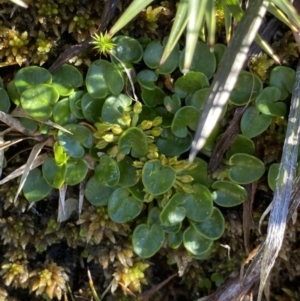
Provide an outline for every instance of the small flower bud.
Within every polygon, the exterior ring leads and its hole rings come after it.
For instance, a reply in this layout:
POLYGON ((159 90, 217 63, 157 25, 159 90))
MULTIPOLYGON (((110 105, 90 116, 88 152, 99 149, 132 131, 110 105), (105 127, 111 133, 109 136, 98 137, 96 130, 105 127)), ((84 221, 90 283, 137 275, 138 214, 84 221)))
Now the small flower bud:
POLYGON ((122 112, 122 119, 129 128, 131 121, 131 117, 129 112, 122 112))
POLYGON ((178 192, 193 193, 194 191, 191 185, 189 184, 185 184, 177 180, 175 180, 175 185, 173 185, 177 188, 176 189, 178 192))
POLYGON ((134 167, 137 168, 143 168, 144 164, 144 162, 138 161, 134 161, 133 164, 134 167))
POLYGON ((188 175, 184 175, 180 176, 176 176, 176 179, 182 182, 183 183, 189 183, 193 181, 194 179, 192 176, 188 175))
POLYGON ((152 122, 154 124, 152 125, 156 127, 159 126, 162 122, 163 121, 162 117, 158 117, 160 116, 156 117, 155 118, 152 122))
POLYGON ((133 108, 134 113, 139 114, 142 112, 142 104, 139 102, 135 102, 133 108))
POLYGON ((100 149, 104 149, 108 144, 105 140, 100 140, 96 145, 97 148, 100 149))
POLYGON ((114 135, 111 133, 109 133, 105 135, 101 138, 104 140, 109 143, 113 142, 114 140, 114 135))
POLYGON ((104 123, 102 123, 99 122, 95 124, 95 128, 96 127, 99 134, 103 134, 110 130, 111 127, 112 126, 104 123))
POLYGON ((147 130, 151 128, 152 126, 152 122, 148 120, 144 120, 144 122, 143 120, 139 126, 142 130, 147 130))
POLYGON ((163 130, 161 127, 154 127, 153 129, 152 127, 151 134, 151 135, 155 137, 159 137, 163 130))
POLYGON ((160 158, 161 164, 163 165, 167 165, 168 164, 168 160, 165 155, 161 155, 160 158))
POLYGON ((120 152, 117 154, 116 161, 118 162, 122 161, 124 158, 125 156, 126 155, 120 152))
POLYGON ((154 200, 154 196, 148 193, 146 193, 144 197, 144 202, 150 203, 151 202, 154 200))
POLYGON ((113 124, 111 128, 111 131, 114 133, 112 134, 119 135, 123 132, 123 130, 120 125, 116 124, 113 124))
POLYGON ((159 153, 157 152, 150 152, 147 154, 147 158, 151 160, 152 159, 158 159, 159 157, 159 153))
POLYGON ((115 157, 116 157, 119 151, 118 146, 116 145, 114 146, 107 151, 107 153, 109 156, 114 158, 115 157))
POLYGON ((173 165, 178 163, 177 157, 175 156, 176 157, 169 158, 169 165, 173 165))
POLYGON ((198 162, 192 162, 194 163, 190 163, 188 167, 187 166, 186 170, 190 170, 189 171, 194 169, 198 166, 198 162))
POLYGON ((186 165, 185 161, 180 161, 176 164, 172 165, 172 167, 176 170, 174 171, 179 172, 185 170, 186 165))
POLYGON ((149 152, 158 152, 158 149, 156 145, 154 144, 149 144, 148 147, 149 152))

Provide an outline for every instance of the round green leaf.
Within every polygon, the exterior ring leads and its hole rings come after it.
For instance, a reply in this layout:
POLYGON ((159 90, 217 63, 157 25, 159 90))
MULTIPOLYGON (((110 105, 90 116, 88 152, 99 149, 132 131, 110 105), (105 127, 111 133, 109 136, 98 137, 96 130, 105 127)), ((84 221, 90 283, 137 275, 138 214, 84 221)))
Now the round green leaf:
MULTIPOLYGON (((200 41, 198 41, 195 49, 193 59, 190 67, 189 70, 203 73, 209 80, 215 72, 216 66, 216 59, 214 53, 213 53, 208 45, 200 41)), ((181 52, 179 60, 179 67, 181 72, 183 73, 184 66, 185 49, 181 52)))
POLYGON ((44 162, 42 166, 42 170, 44 179, 46 180, 48 184, 57 189, 58 189, 63 185, 65 181, 66 171, 66 166, 65 164, 58 166, 56 163, 54 158, 50 157, 48 157, 44 162))
POLYGON ((224 44, 218 44, 218 43, 214 45, 214 54, 216 58, 216 65, 218 66, 220 63, 227 48, 224 44))
POLYGON ((269 167, 268 174, 268 184, 271 190, 274 191, 276 186, 276 180, 278 177, 279 170, 280 164, 281 163, 274 163, 269 167))
POLYGON ((125 122, 124 122, 122 118, 122 114, 124 111, 128 111, 128 106, 129 108, 132 102, 131 98, 124 94, 121 94, 117 96, 111 96, 106 99, 105 100, 102 109, 101 118, 105 121, 112 124, 119 124, 122 128, 127 128, 127 126, 125 122))
POLYGON ((255 106, 251 106, 246 109, 246 110, 242 115, 240 127, 241 127, 242 134, 248 137, 248 138, 252 138, 257 136, 264 132, 269 126, 271 124, 272 118, 273 117, 269 116, 263 114, 259 112, 255 106))
POLYGON ((125 156, 122 160, 118 162, 118 166, 120 171, 120 176, 118 184, 119 185, 123 187, 129 187, 133 186, 137 183, 139 179, 136 173, 136 169, 133 165, 133 160, 131 157, 127 156, 125 156))
POLYGON ((124 85, 124 81, 122 76, 120 72, 117 67, 113 64, 107 61, 103 60, 97 60, 92 63, 89 68, 87 73, 86 80, 86 86, 89 94, 94 98, 99 98, 101 99, 107 96, 108 93, 115 95, 118 95, 123 89, 124 85))
POLYGON ((73 115, 77 118, 80 119, 84 119, 84 116, 82 111, 81 100, 84 93, 83 91, 75 91, 70 95, 68 99, 69 99, 70 110, 73 115))
POLYGON ((34 118, 39 119, 47 119, 52 116, 53 109, 54 105, 59 99, 59 95, 57 91, 51 86, 46 84, 39 84, 27 88, 21 95, 21 104, 24 110, 26 110, 29 115, 34 118))
POLYGON ((144 258, 148 258, 152 256, 162 247, 164 240, 164 232, 160 226, 156 224, 152 224, 152 225, 153 226, 149 227, 145 224, 139 224, 135 229, 133 233, 132 238, 133 249, 134 251, 139 257, 144 258))
POLYGON ((64 150, 70 157, 77 158, 83 157, 83 156, 85 152, 84 147, 89 148, 93 145, 93 136, 91 131, 86 127, 82 125, 74 124, 69 124, 64 126, 64 128, 72 133, 72 135, 63 131, 59 130, 57 136, 58 140, 60 144, 64 149, 64 150))
POLYGON ((93 205, 97 207, 100 206, 107 206, 109 199, 116 187, 103 186, 96 180, 94 176, 92 176, 88 181, 85 188, 85 196, 88 201, 93 205))
POLYGON ((247 191, 244 187, 234 183, 227 181, 217 181, 213 183, 211 187, 215 190, 213 193, 214 202, 218 205, 224 207, 233 207, 241 204, 247 199, 248 195, 247 191))
POLYGON ((139 182, 133 186, 128 187, 128 188, 132 195, 133 196, 138 200, 142 202, 144 201, 145 195, 144 186, 141 180, 139 182))
POLYGON ((23 187, 23 192, 26 199, 30 202, 36 202, 45 198, 50 192, 52 188, 46 181, 42 175, 40 170, 37 168, 30 171, 27 177, 23 187))
POLYGON ((143 202, 141 202, 132 196, 130 191, 126 188, 121 187, 115 190, 112 194, 109 200, 108 205, 108 212, 109 216, 114 222, 119 223, 125 223, 131 221, 140 214, 143 207, 143 202))
POLYGON ((83 82, 83 77, 82 75, 76 67, 66 64, 53 73, 52 78, 52 85, 58 92, 61 96, 67 96, 73 93, 75 88, 82 86, 83 82))
POLYGON ((117 162, 112 158, 107 155, 102 155, 99 160, 101 162, 95 168, 95 173, 94 175, 97 181, 101 184, 105 186, 113 186, 117 185, 120 177, 120 173, 117 162))
POLYGON ((222 214, 219 209, 215 208, 213 208, 212 214, 205 221, 198 223, 193 222, 193 227, 194 225, 195 230, 205 237, 209 239, 215 240, 219 238, 223 235, 225 228, 225 220, 222 214))
POLYGON ((52 80, 52 76, 50 72, 47 70, 41 67, 35 66, 31 66, 27 67, 24 67, 19 70, 16 74, 14 80, 14 84, 19 94, 22 94, 28 87, 37 85, 42 84, 51 84, 52 80))
POLYGON ((181 98, 185 98, 187 95, 192 94, 199 89, 209 87, 209 83, 207 78, 203 73, 190 71, 191 72, 188 72, 184 75, 180 77, 175 81, 174 88, 175 93, 181 98))
POLYGON ((187 197, 187 195, 182 193, 175 193, 168 202, 166 206, 165 206, 160 214, 160 218, 161 222, 164 226, 173 226, 181 222, 182 222, 186 215, 186 209, 182 206, 185 202, 187 197))
POLYGON ((284 116, 286 113, 287 108, 285 103, 283 102, 278 102, 279 99, 280 101, 281 94, 280 90, 276 87, 266 87, 266 88, 262 90, 260 94, 257 97, 255 101, 256 108, 262 113, 266 115, 273 116, 284 116))
POLYGON ((213 240, 207 238, 202 235, 196 231, 194 227, 190 226, 184 231, 183 236, 183 243, 185 248, 192 254, 197 256, 202 254, 208 251, 210 248, 213 242, 213 240))
POLYGON ((184 138, 180 138, 176 136, 172 133, 171 129, 164 129, 160 136, 157 138, 156 142, 156 146, 157 146, 160 153, 165 155, 168 157, 178 156, 184 153, 190 149, 192 141, 192 136, 189 132, 184 138))
POLYGON ((242 135, 238 135, 234 141, 231 145, 229 149, 226 153, 226 158, 228 159, 233 155, 237 153, 246 153, 250 155, 254 155, 255 151, 255 148, 254 143, 251 139, 247 137, 242 135))
POLYGON ((241 106, 246 104, 257 96, 261 91, 263 87, 262 81, 255 75, 249 72, 242 70, 239 75, 236 83, 235 86, 230 95, 230 101, 234 104, 238 106, 241 106))
POLYGON ((168 246, 173 249, 178 249, 182 243, 183 239, 183 233, 180 231, 176 233, 169 233, 167 234, 167 238, 168 246))
POLYGON ((153 87, 155 88, 152 90, 142 88, 142 91, 141 96, 144 103, 149 107, 154 107, 158 105, 159 104, 163 104, 165 94, 163 90, 157 87, 153 87))
POLYGON ((118 143, 118 147, 121 152, 126 155, 131 154, 132 157, 137 158, 143 157, 147 154, 148 150, 148 144, 146 134, 140 129, 136 127, 132 127, 123 132, 119 139, 118 143))
POLYGON ((100 99, 95 99, 91 97, 88 93, 85 93, 82 98, 81 101, 81 106, 82 112, 86 120, 93 124, 100 121, 101 114, 103 105, 104 104, 104 100, 100 99))
POLYGON ((233 155, 229 160, 229 164, 231 167, 229 168, 228 175, 231 181, 240 184, 248 184, 258 180, 265 172, 265 167, 262 161, 255 157, 247 154, 238 154, 233 155))
MULTIPOLYGON (((164 49, 159 40, 154 40, 148 44, 144 52, 143 58, 145 63, 149 68, 153 69, 157 69, 156 71, 160 74, 169 74, 173 72, 176 68, 178 65, 179 52, 179 48, 178 44, 177 44, 169 55, 166 61, 160 66, 159 65, 160 59, 163 53, 164 49)), ((164 45, 166 44, 167 39, 164 40, 164 45)))
POLYGON ((179 109, 174 116, 171 127, 171 129, 174 134, 175 135, 180 138, 185 138, 188 134, 188 127, 192 130, 196 130, 197 128, 200 115, 200 111, 199 111, 195 108, 190 106, 186 106, 179 109))
POLYGON ((116 44, 114 48, 113 46, 112 53, 112 55, 110 55, 111 61, 118 65, 119 61, 114 58, 116 57, 124 63, 137 63, 142 59, 143 53, 143 49, 139 42, 135 39, 128 36, 117 36, 112 39, 112 42, 116 44))
POLYGON ((160 216, 161 212, 158 207, 153 207, 148 214, 147 222, 148 226, 151 226, 152 224, 156 224, 160 225, 164 232, 167 233, 177 233, 180 231, 182 224, 181 222, 176 224, 172 226, 164 226, 161 222, 160 216))
POLYGON ((170 114, 175 114, 181 107, 181 100, 179 96, 175 94, 171 95, 173 96, 165 96, 164 99, 164 105, 168 112, 172 113, 170 114))
POLYGON ((67 185, 73 186, 78 184, 84 180, 88 171, 88 166, 85 160, 80 158, 81 159, 74 159, 70 158, 67 162, 66 169, 65 181, 67 185))
POLYGON ((54 122, 60 125, 68 124, 72 123, 76 123, 77 120, 76 120, 75 116, 71 113, 70 109, 69 100, 70 99, 66 98, 59 101, 54 105, 53 114, 53 118, 54 122))
POLYGON ((160 160, 156 159, 154 160, 150 160, 146 162, 143 168, 142 175, 142 180, 144 185, 147 192, 153 195, 160 195, 168 191, 173 185, 175 181, 176 177, 176 172, 172 167, 168 166, 162 166, 160 160))
POLYGON ((2 111, 6 113, 9 111, 10 105, 10 101, 9 97, 7 93, 4 89, 5 88, 0 88, 0 111, 2 111))
POLYGON ((144 89, 152 90, 156 87, 155 85, 156 79, 157 81, 158 76, 154 71, 147 69, 140 71, 137 75, 137 80, 141 87, 146 88, 144 89))
POLYGON ((16 106, 20 106, 21 105, 20 100, 20 94, 17 90, 16 85, 15 87, 15 82, 16 81, 12 80, 8 83, 7 88, 7 92, 11 100, 16 106))
POLYGON ((214 248, 213 247, 214 243, 213 242, 209 249, 205 252, 199 255, 192 255, 193 257, 194 258, 198 260, 205 260, 209 258, 212 253, 214 248))
POLYGON ((209 88, 204 88, 196 91, 192 94, 190 98, 186 98, 186 100, 185 101, 187 106, 192 106, 199 110, 200 111, 202 111, 206 103, 207 96, 209 92, 209 88))
POLYGON ((283 66, 278 66, 274 68, 273 68, 270 74, 270 76, 269 85, 272 86, 276 87, 281 91, 281 95, 280 100, 283 100, 287 98, 290 93, 292 93, 293 88, 295 80, 295 71, 291 68, 283 66))
POLYGON ((213 207, 213 200, 212 195, 207 187, 204 186, 200 184, 194 184, 193 187, 194 193, 190 194, 187 195, 185 203, 183 205, 186 209, 186 216, 190 219, 197 222, 203 221, 207 219, 212 213, 213 207))

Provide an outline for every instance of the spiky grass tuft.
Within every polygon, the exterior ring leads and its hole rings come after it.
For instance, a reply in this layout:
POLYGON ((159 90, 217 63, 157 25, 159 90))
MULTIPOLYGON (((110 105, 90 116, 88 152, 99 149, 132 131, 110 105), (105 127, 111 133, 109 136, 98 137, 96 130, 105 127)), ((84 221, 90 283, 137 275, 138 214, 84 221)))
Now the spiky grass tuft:
POLYGON ((94 45, 94 47, 92 47, 100 53, 105 55, 110 54, 113 48, 114 48, 116 44, 111 41, 112 37, 113 36, 108 35, 106 31, 104 34, 102 33, 99 34, 95 33, 92 35, 93 41, 90 43, 94 45))

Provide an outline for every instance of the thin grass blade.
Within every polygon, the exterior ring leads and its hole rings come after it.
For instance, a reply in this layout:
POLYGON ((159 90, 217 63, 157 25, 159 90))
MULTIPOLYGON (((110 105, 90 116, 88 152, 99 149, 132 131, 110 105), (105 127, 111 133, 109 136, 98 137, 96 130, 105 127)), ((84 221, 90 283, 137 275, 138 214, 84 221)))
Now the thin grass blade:
MULTIPOLYGON (((267 53, 276 63, 280 64, 280 60, 279 59, 275 54, 273 50, 270 45, 266 42, 257 34, 257 35, 255 38, 255 42, 259 45, 261 49, 267 53)), ((234 17, 236 18, 239 22, 244 14, 244 13, 241 7, 240 7, 237 3, 233 5, 231 3, 228 7, 231 11, 234 17)), ((226 0, 224 1, 230 2, 233 0, 226 0)))
POLYGON ((185 56, 184 61, 183 72, 187 72, 189 70, 193 57, 196 46, 198 39, 200 28, 204 21, 204 18, 207 5, 207 0, 201 0, 203 1, 195 0, 190 0, 188 10, 188 21, 187 28, 186 43, 185 56))
POLYGON ((282 10, 287 16, 291 23, 292 22, 298 29, 300 26, 300 19, 298 14, 296 10, 292 4, 289 1, 285 0, 272 0, 272 2, 282 10))
POLYGON ((243 15, 244 14, 242 9, 238 0, 223 0, 223 3, 224 7, 227 7, 233 16, 239 21, 242 19, 243 15))
POLYGON ((230 11, 226 5, 222 5, 224 6, 224 20, 225 24, 226 40, 227 44, 229 44, 231 38, 232 28, 232 15, 230 11))
POLYGON ((58 216, 57 221, 60 222, 60 216, 65 215, 65 201, 66 193, 68 185, 66 183, 59 188, 59 201, 58 212, 58 216))
MULTIPOLYGON (((14 117, 22 117, 27 118, 32 120, 36 120, 30 116, 22 107, 16 107, 11 113, 10 115, 14 117)), ((64 128, 64 127, 58 124, 57 124, 50 120, 39 120, 40 123, 48 125, 54 128, 58 129, 72 135, 74 134, 72 133, 64 128)))
POLYGON ((197 153, 204 145, 207 139, 212 132, 221 114, 222 110, 228 99, 234 87, 241 69, 246 61, 249 48, 254 39, 269 5, 269 0, 258 0, 256 1, 251 1, 248 8, 245 12, 244 16, 238 25, 237 29, 224 55, 220 66, 213 82, 211 86, 207 101, 202 114, 200 118, 198 128, 193 141, 189 158, 190 162, 193 161, 197 153))
POLYGON ((43 148, 47 142, 47 140, 34 145, 28 158, 20 181, 18 189, 14 198, 14 203, 15 203, 24 185, 27 178, 29 172, 34 164, 34 163, 40 152, 43 148))
POLYGON ((79 185, 79 191, 78 208, 78 214, 80 217, 80 215, 82 211, 84 199, 84 194, 85 190, 86 180, 82 181, 79 185))
POLYGON ((263 40, 259 34, 257 34, 257 36, 255 38, 255 42, 259 45, 261 49, 265 52, 278 64, 280 64, 280 60, 278 56, 275 53, 272 48, 267 42, 263 40))
POLYGON ((45 140, 45 136, 39 133, 38 133, 25 129, 18 119, 15 118, 1 111, 0 112, 0 120, 6 124, 11 128, 16 130, 17 131, 22 133, 26 136, 30 136, 35 138, 32 138, 39 141, 43 141, 45 140))
POLYGON ((181 0, 179 4, 178 5, 175 18, 171 30, 170 35, 169 37, 160 61, 160 66, 164 63, 174 48, 176 44, 181 36, 183 32, 186 27, 188 20, 187 13, 189 0, 181 0))
MULTIPOLYGON (((22 175, 23 174, 26 167, 26 164, 23 165, 15 170, 10 174, 0 181, 0 185, 1 185, 13 179, 22 175)), ((46 153, 39 156, 38 156, 32 165, 30 170, 31 170, 39 166, 44 163, 44 162, 48 157, 48 153, 47 155, 46 153)))
POLYGON ((146 6, 150 4, 153 0, 134 0, 125 11, 113 26, 109 31, 108 34, 111 36, 115 35, 116 33, 126 25, 143 10, 146 6))
POLYGON ((291 30, 295 31, 297 30, 295 26, 293 26, 284 13, 277 7, 271 2, 268 8, 268 11, 273 15, 279 20, 288 26, 291 30))
POLYGON ((207 37, 207 41, 208 45, 212 46, 215 44, 216 26, 216 11, 215 2, 213 1, 208 1, 207 4, 205 14, 205 20, 207 28, 207 33, 208 31, 207 37))
MULTIPOLYGON (((9 147, 13 145, 28 139, 30 139, 30 137, 23 137, 25 138, 20 138, 12 140, 6 141, 4 141, 4 140, 0 142, 0 151, 4 150, 4 149, 9 147)), ((2 138, 1 135, 0 138, 2 138)))
POLYGON ((28 4, 25 2, 21 0, 10 0, 10 2, 14 2, 13 3, 24 8, 28 8, 28 4))
POLYGON ((262 261, 260 283, 258 297, 258 301, 262 299, 263 290, 273 266, 281 248, 284 237, 287 221, 288 211, 290 204, 297 163, 300 135, 300 66, 298 62, 298 66, 296 72, 296 81, 293 90, 286 134, 283 148, 282 157, 276 182, 276 186, 273 199, 273 204, 270 215, 267 236, 262 261))

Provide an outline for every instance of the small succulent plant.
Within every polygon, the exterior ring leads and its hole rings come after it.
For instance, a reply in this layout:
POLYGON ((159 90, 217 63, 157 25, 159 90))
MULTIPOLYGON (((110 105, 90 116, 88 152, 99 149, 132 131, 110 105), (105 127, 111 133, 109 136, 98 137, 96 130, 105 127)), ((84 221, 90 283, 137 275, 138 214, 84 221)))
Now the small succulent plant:
MULTIPOLYGON (((285 82, 289 79, 292 84, 295 75, 292 69, 285 67, 276 67, 271 71, 269 86, 264 88, 259 78, 246 71, 242 72, 230 97, 231 105, 242 106, 253 99, 252 105, 247 108, 241 119, 241 134, 234 142, 226 154, 225 164, 227 168, 220 173, 215 173, 215 179, 207 179, 207 163, 199 158, 192 164, 179 158, 191 145, 191 131, 195 130, 203 105, 209 81, 216 69, 216 57, 203 42, 196 44, 203 56, 194 58, 189 72, 175 79, 173 95, 169 95, 156 84, 159 75, 170 74, 177 68, 181 69, 183 57, 177 47, 164 65, 159 66, 159 58, 165 46, 156 41, 150 42, 144 51, 137 40, 127 37, 115 37, 111 40, 102 35, 95 37, 95 44, 112 57, 110 61, 99 59, 90 65, 84 83, 82 74, 74 67, 67 64, 52 74, 45 69, 35 66, 20 69, 7 91, 13 102, 23 109, 44 134, 54 137, 53 156, 45 159, 41 169, 31 169, 23 188, 24 196, 32 203, 45 198, 53 188, 60 189, 64 185, 74 186, 84 181, 93 161, 93 175, 87 181, 84 192, 86 199, 98 209, 90 207, 80 218, 81 235, 89 242, 100 243, 104 235, 114 242, 114 232, 127 232, 128 228, 121 226, 140 218, 132 235, 133 250, 141 257, 150 257, 160 249, 166 240, 171 247, 177 248, 182 244, 196 258, 207 256, 213 241, 221 237, 224 230, 224 218, 220 210, 214 205, 229 207, 242 203, 248 196, 243 185, 258 180, 265 172, 264 163, 254 156, 255 150, 251 139, 266 130, 274 117, 285 116, 287 106, 282 101, 290 94, 292 85, 285 82), (119 62, 127 69, 143 59, 148 69, 141 70, 136 77, 141 93, 141 101, 132 101, 130 95, 124 94, 125 81, 119 62), (56 124, 55 128, 46 127, 39 122, 51 119, 56 124), (33 191, 32 183, 39 183, 38 188, 33 191), (249 80, 253 82, 252 86, 248 85, 249 80)), ((213 145, 208 145, 204 154, 210 155, 213 145)), ((10 99, 2 88, 6 98, 9 106, 10 99)))
MULTIPOLYGON (((200 157, 191 164, 186 158, 186 153, 191 147, 193 134, 202 113, 211 78, 215 72, 222 53, 220 45, 213 54, 207 45, 200 41, 196 44, 197 53, 191 63, 191 71, 184 73, 183 63, 185 50, 176 45, 166 62, 161 66, 159 60, 166 46, 167 39, 162 42, 155 40, 142 47, 138 40, 125 36, 95 35, 94 44, 99 51, 108 55, 110 59, 99 59, 91 63, 85 76, 74 66, 66 65, 52 73, 43 68, 35 66, 21 68, 7 87, 0 85, 1 113, 8 119, 11 103, 17 106, 21 117, 16 119, 22 132, 37 139, 20 180, 20 186, 17 191, 4 188, 9 200, 6 208, 18 203, 34 206, 58 190, 61 214, 67 207, 65 188, 74 187, 84 204, 79 206, 79 218, 76 223, 69 222, 63 227, 51 216, 41 229, 34 229, 33 219, 26 213, 16 216, 2 213, 0 223, 3 243, 16 258, 16 267, 11 263, 4 265, 3 276, 21 286, 19 274, 24 273, 21 260, 27 260, 17 248, 26 249, 31 241, 37 253, 41 254, 50 246, 64 239, 70 247, 84 247, 83 256, 100 264, 105 270, 112 262, 115 269, 112 291, 120 284, 126 289, 139 292, 146 281, 144 272, 149 265, 142 259, 151 257, 162 249, 178 251, 181 256, 170 255, 170 259, 182 267, 182 274, 193 259, 201 260, 208 258, 215 249, 215 241, 221 238, 225 230, 226 221, 222 212, 222 207, 233 207, 241 204, 249 197, 245 185, 258 181, 266 172, 266 163, 255 156, 255 145, 252 139, 264 133, 286 115, 287 107, 285 101, 290 95, 295 75, 291 67, 277 66, 270 71, 268 85, 263 86, 262 80, 257 76, 245 71, 241 72, 230 98, 229 106, 223 110, 223 117, 227 114, 226 110, 250 104, 242 115, 239 134, 224 155, 220 166, 212 174, 208 172, 207 158, 211 157, 218 138, 222 133, 222 123, 217 124, 200 157), (38 155, 46 143, 49 150, 46 154, 38 155)), ((68 279, 67 270, 47 260, 44 266, 29 272, 30 291, 40 295, 45 294, 51 299, 55 297, 61 299, 65 292, 68 279)), ((198 279, 206 289, 213 283, 220 283, 220 277, 198 279)), ((272 189, 278 170, 272 166, 269 170, 269 184, 272 189)), ((41 53, 51 46, 39 40, 41 53)), ((1 183, 5 184, 8 179, 4 178, 1 183)))

